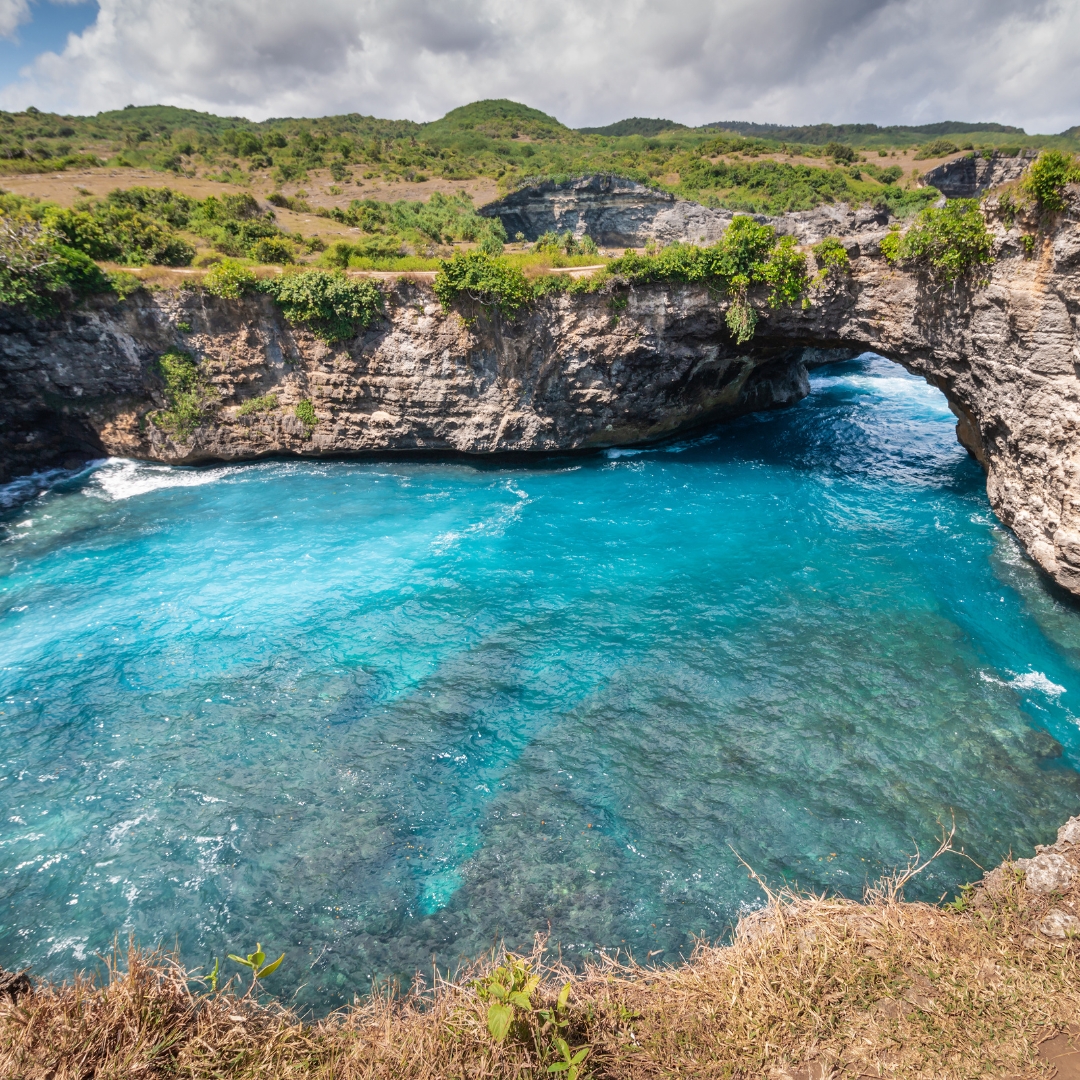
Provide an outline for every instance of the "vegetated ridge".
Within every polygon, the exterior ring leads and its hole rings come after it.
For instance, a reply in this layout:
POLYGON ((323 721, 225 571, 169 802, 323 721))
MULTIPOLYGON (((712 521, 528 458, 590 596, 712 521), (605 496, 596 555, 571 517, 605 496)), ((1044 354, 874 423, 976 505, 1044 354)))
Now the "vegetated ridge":
POLYGON ((87 117, 46 114, 32 108, 20 113, 0 112, 0 172, 31 173, 90 167, 146 168, 243 185, 254 177, 270 177, 279 185, 303 182, 311 170, 329 169, 338 184, 378 177, 423 185, 428 179, 461 180, 488 176, 507 191, 536 178, 559 178, 598 172, 612 173, 654 184, 705 204, 763 213, 780 213, 838 201, 857 203, 885 200, 906 211, 903 192, 916 184, 909 162, 963 151, 984 152, 1046 147, 1080 149, 1074 130, 1055 136, 1029 136, 1003 125, 946 123, 915 128, 850 125, 795 128, 737 123, 689 128, 663 120, 630 119, 601 129, 573 130, 538 110, 503 99, 465 105, 428 124, 385 120, 354 114, 317 118, 276 118, 257 123, 239 117, 226 118, 168 106, 130 107, 87 117))

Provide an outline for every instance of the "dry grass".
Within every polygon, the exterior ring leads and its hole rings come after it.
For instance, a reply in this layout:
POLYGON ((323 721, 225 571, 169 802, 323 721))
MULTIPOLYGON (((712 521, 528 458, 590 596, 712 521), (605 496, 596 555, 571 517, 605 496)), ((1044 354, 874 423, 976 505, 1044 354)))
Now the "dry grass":
MULTIPOLYGON (((551 1006, 564 980, 572 983, 566 1035, 571 1046, 590 1046, 586 1070, 592 1077, 920 1077, 931 1078, 1052 1076, 1053 1068, 1038 1056, 1037 1046, 1080 1016, 1080 955, 1077 944, 1047 940, 1036 928, 1050 906, 1070 908, 1080 895, 1036 896, 1024 888, 1022 874, 1007 866, 974 892, 963 912, 903 901, 894 882, 870 892, 863 902, 771 893, 767 907, 742 921, 729 947, 700 945, 682 966, 653 969, 611 959, 575 974, 546 961, 541 939, 528 962, 545 977, 534 996, 535 1004, 551 1006)), ((551 1032, 534 1012, 499 1046, 486 1031, 486 1006, 475 986, 491 965, 401 998, 375 997, 317 1023, 304 1024, 288 1011, 229 993, 210 994, 169 956, 130 950, 123 970, 114 962, 104 986, 82 977, 66 985, 41 985, 14 1004, 0 1002, 0 1077, 33 1080, 150 1077, 212 1078, 529 1077, 549 1075, 551 1032)))

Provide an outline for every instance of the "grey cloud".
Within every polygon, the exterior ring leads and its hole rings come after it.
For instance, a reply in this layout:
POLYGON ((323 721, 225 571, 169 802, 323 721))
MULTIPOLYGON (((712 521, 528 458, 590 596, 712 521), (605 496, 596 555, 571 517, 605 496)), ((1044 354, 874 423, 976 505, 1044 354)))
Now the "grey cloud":
POLYGON ((1073 0, 970 0, 948 4, 937 0, 671 0, 518 0, 314 0, 306 6, 280 0, 102 0, 98 21, 59 55, 45 54, 15 83, 0 90, 0 103, 89 111, 135 102, 165 102, 257 117, 351 111, 424 120, 477 98, 507 96, 543 109, 574 126, 606 122, 630 115, 663 115, 688 123, 741 118, 797 123, 820 121, 924 122, 942 118, 996 119, 1044 132, 1080 123, 1080 6, 1073 0))

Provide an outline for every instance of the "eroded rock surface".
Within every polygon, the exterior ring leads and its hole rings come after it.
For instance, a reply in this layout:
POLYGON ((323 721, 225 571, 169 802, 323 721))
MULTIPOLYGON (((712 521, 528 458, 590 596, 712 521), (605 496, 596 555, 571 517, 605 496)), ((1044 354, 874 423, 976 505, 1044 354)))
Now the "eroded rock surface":
POLYGON ((897 361, 944 391, 958 419, 958 436, 986 468, 990 504, 1041 566, 1066 588, 1080 595, 1080 341, 1080 214, 1073 208, 1045 226, 1030 257, 1020 242, 1019 226, 993 222, 996 260, 985 281, 943 291, 924 278, 889 267, 878 251, 889 221, 873 210, 824 209, 779 220, 778 228, 809 244, 824 235, 841 236, 852 258, 852 272, 815 290, 810 307, 768 311, 760 295, 761 322, 753 342, 739 348, 725 330, 723 300, 704 286, 657 284, 586 295, 546 297, 512 323, 473 309, 444 313, 425 283, 397 283, 387 293, 386 317, 354 340, 332 347, 286 324, 266 296, 233 302, 184 291, 137 294, 122 303, 105 301, 46 323, 0 313, 0 478, 103 453, 185 464, 283 454, 319 455, 425 449, 476 454, 568 450, 647 442, 702 423, 795 402, 808 391, 806 367, 872 350, 897 361), (165 404, 156 358, 170 347, 186 348, 200 360, 208 405, 205 422, 187 439, 167 434, 153 417, 165 404), (302 399, 312 401, 319 422, 310 432, 293 410, 302 399), (276 406, 241 414, 245 401, 276 394, 276 406))
POLYGON ((1077 868, 1064 855, 1053 853, 1041 853, 1030 859, 1018 859, 1015 865, 1024 871, 1025 887, 1031 892, 1043 895, 1068 890, 1078 875, 1077 868))
POLYGON ((1036 152, 1031 151, 1017 155, 1003 155, 995 151, 988 157, 976 152, 971 152, 943 164, 925 174, 923 179, 927 184, 936 188, 949 198, 972 198, 998 185, 1018 179, 1034 157, 1036 152))

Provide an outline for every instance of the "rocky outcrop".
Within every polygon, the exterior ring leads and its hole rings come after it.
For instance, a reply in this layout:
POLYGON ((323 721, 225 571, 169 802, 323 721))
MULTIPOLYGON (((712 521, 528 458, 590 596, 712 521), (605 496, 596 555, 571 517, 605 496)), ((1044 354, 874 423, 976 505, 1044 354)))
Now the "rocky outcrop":
POLYGON ((548 296, 511 322, 474 308, 444 314, 426 283, 399 282, 387 292, 386 318, 352 341, 333 347, 287 325, 266 296, 228 302, 191 291, 166 291, 88 306, 45 324, 6 314, 0 320, 0 453, 5 477, 89 454, 114 454, 184 464, 281 454, 322 455, 423 449, 477 454, 569 450, 646 442, 707 422, 793 402, 807 392, 806 367, 869 349, 892 358, 942 390, 958 418, 958 436, 985 467, 990 504, 1038 563, 1060 584, 1080 596, 1080 214, 1076 204, 1045 227, 1029 254, 1015 225, 993 221, 996 260, 985 281, 943 291, 919 276, 889 267, 877 248, 889 224, 872 211, 829 210, 790 216, 779 227, 809 242, 828 232, 844 237, 853 271, 815 291, 808 309, 765 310, 753 342, 738 348, 724 329, 724 301, 704 286, 652 285, 577 296, 548 296), (169 347, 186 348, 201 360, 206 420, 187 440, 168 434, 153 415, 166 404, 155 358, 169 347), (318 421, 311 430, 294 413, 300 400, 312 401, 318 421), (243 404, 270 394, 277 398, 254 411, 243 404))
POLYGON ((1024 170, 1035 156, 1035 151, 1007 156, 994 151, 986 155, 974 151, 945 163, 926 173, 922 179, 925 183, 936 188, 949 198, 973 198, 994 187, 1020 178, 1024 170))
POLYGON ((678 242, 713 244, 717 241, 734 215, 731 211, 711 209, 696 203, 678 199, 671 193, 616 176, 592 175, 561 182, 547 181, 518 191, 479 210, 480 215, 500 218, 509 238, 522 234, 530 243, 546 232, 564 233, 569 230, 577 239, 586 234, 602 246, 615 248, 640 247, 650 240, 663 244, 678 242))

